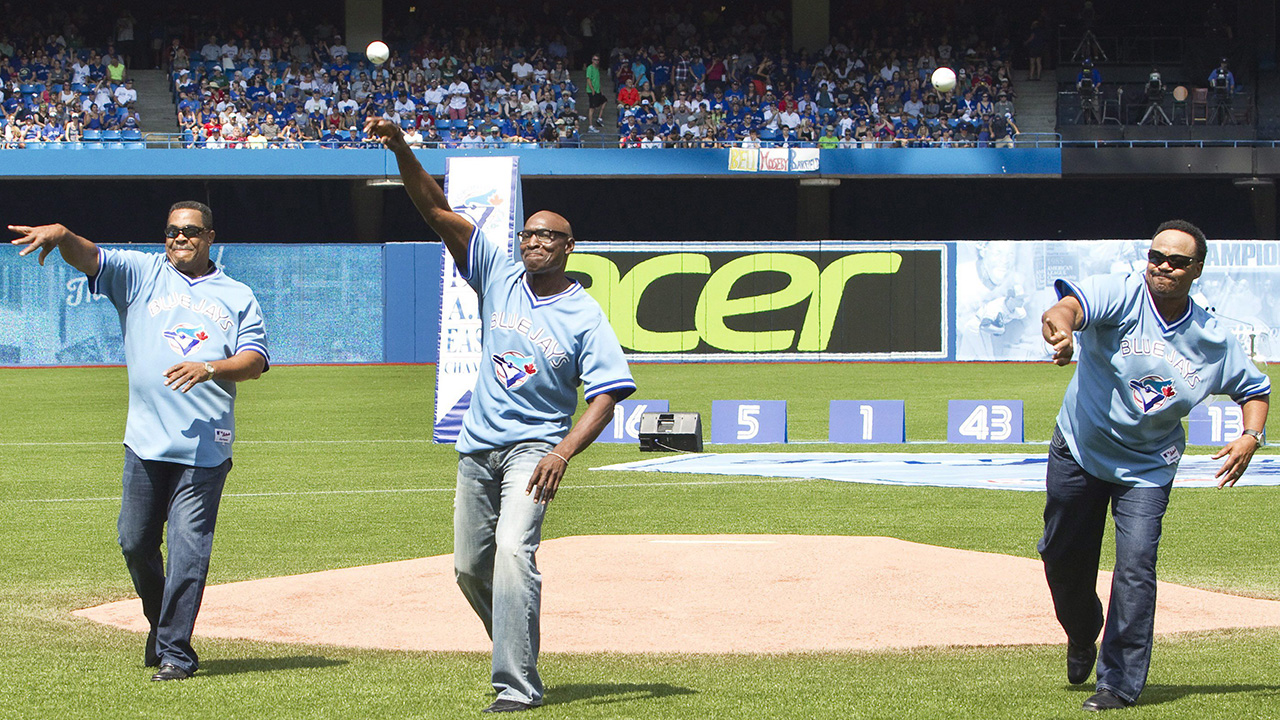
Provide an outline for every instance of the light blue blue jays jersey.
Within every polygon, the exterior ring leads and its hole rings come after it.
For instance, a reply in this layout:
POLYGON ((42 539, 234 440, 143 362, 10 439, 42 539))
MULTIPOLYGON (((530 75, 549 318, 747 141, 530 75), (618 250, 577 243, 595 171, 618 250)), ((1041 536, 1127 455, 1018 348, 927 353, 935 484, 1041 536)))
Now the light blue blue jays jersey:
POLYGON ((98 274, 88 279, 90 291, 107 297, 119 312, 129 379, 129 405, 124 444, 142 459, 171 462, 200 467, 216 467, 231 457, 231 445, 234 438, 234 402, 237 383, 218 380, 196 384, 187 394, 165 386, 164 371, 183 361, 208 362, 223 360, 244 350, 258 352, 269 361, 262 313, 252 292, 247 286, 228 277, 219 268, 194 280, 178 271, 163 254, 100 248, 98 274))
POLYGON ((1185 314, 1169 323, 1157 311, 1142 272, 1125 275, 1094 276, 1077 284, 1061 279, 1054 284, 1059 298, 1072 294, 1084 309, 1084 323, 1079 332, 1078 366, 1067 389, 1057 423, 1074 457, 1088 473, 1104 480, 1132 486, 1162 486, 1172 481, 1186 442, 1181 420, 1210 394, 1227 394, 1237 403, 1270 393, 1270 379, 1249 360, 1238 342, 1209 312, 1189 300, 1185 314))
POLYGON ((608 391, 621 399, 635 391, 635 384, 619 343, 601 308, 577 282, 552 297, 537 297, 528 286, 522 261, 509 256, 504 245, 490 242, 477 229, 470 241, 465 277, 478 294, 482 321, 482 355, 479 377, 455 447, 462 453, 471 453, 508 446, 521 441, 542 440, 557 444, 569 431, 578 402, 577 387, 582 383, 586 400, 608 391))

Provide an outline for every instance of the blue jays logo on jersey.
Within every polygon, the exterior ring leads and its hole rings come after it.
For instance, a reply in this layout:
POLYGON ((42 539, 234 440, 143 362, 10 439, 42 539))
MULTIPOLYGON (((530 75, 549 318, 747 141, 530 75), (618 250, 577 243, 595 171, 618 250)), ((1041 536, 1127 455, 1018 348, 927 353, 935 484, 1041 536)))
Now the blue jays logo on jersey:
POLYGON ((1133 392, 1134 400, 1143 408, 1144 412, 1149 413, 1160 408, 1167 400, 1176 396, 1176 392, 1173 385, 1173 381, 1154 375, 1149 375, 1139 380, 1130 380, 1129 385, 1133 392))
POLYGON ((495 366, 495 374, 508 390, 513 390, 524 384, 530 377, 538 372, 534 359, 516 351, 510 351, 500 354, 496 354, 492 356, 495 366))
POLYGON ((209 336, 204 330, 202 325, 192 325, 188 323, 179 323, 172 328, 163 332, 163 336, 167 339, 171 348, 177 353, 186 356, 199 347, 209 336))

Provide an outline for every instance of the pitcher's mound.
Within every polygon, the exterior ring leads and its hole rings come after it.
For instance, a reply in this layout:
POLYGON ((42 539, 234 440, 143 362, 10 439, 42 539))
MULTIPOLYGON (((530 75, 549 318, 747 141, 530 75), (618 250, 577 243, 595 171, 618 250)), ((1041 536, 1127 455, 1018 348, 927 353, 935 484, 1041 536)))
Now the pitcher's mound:
MULTIPOLYGON (((542 650, 556 652, 681 653, 764 653, 869 650, 931 646, 1064 643, 1065 637, 1055 618, 1039 560, 945 548, 880 537, 764 535, 718 536, 579 536, 546 541, 537 556, 543 573, 542 650)), ((492 648, 480 623, 455 586, 451 555, 208 587, 195 631, 198 636, 420 651, 487 651, 492 648)), ((1280 602, 1251 599, 1160 583, 1156 631, 1161 633, 1257 626, 1280 626, 1280 602)), ((138 601, 133 599, 78 611, 75 615, 140 632, 148 630, 138 601)), ((1111 574, 1102 572, 1098 585, 1105 605, 1111 574)))

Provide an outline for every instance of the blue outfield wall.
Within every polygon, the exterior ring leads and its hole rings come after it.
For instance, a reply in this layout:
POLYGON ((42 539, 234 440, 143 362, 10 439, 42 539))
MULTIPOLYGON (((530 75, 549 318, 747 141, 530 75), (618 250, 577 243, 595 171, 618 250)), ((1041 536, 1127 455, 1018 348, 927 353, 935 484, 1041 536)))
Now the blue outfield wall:
MULTIPOLYGON (((427 171, 436 176, 444 175, 446 158, 453 156, 519 156, 522 177, 554 177, 719 176, 745 178, 767 177, 920 175, 937 176, 1061 175, 1061 151, 1056 148, 903 148, 821 150, 818 173, 730 172, 728 149, 545 149, 530 145, 514 145, 508 148, 468 150, 421 150, 416 153, 427 171)), ((65 178, 148 177, 221 178, 264 177, 311 178, 378 178, 397 175, 394 157, 383 149, 307 149, 79 149, 0 150, 0 177, 52 177, 65 178)))

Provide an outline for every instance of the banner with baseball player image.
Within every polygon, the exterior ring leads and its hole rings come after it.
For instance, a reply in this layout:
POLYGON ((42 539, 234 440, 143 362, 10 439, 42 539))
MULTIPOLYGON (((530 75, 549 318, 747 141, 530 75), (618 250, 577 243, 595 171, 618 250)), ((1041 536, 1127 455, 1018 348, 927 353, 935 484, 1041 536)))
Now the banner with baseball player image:
MULTIPOLYGON (((955 293, 956 360, 1043 361, 1049 354, 1041 336, 1040 314, 1058 300, 1052 284, 1059 278, 1077 281, 1090 276, 1113 273, 1145 272, 1150 239, 1130 240, 1064 241, 962 241, 956 243, 955 293)), ((1193 287, 1192 298, 1234 333, 1251 357, 1262 362, 1280 358, 1280 304, 1270 301, 1280 290, 1280 246, 1273 242, 1218 240, 1210 241, 1203 274, 1193 287)))
MULTIPOLYGON (((482 364, 481 343, 481 321, 476 293, 459 273, 450 252, 442 252, 440 323, 436 384, 433 442, 451 443, 456 441, 482 364)), ((480 231, 479 241, 507 243, 507 252, 513 257, 518 250, 515 235, 517 227, 524 225, 518 157, 453 157, 446 160, 445 192, 447 200, 456 211, 467 216, 480 231)))

